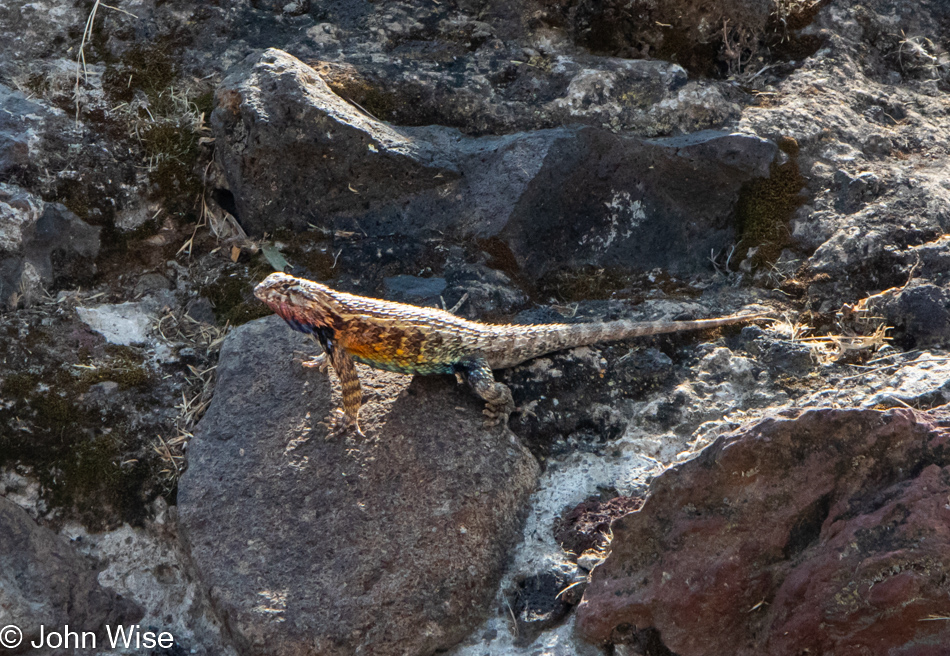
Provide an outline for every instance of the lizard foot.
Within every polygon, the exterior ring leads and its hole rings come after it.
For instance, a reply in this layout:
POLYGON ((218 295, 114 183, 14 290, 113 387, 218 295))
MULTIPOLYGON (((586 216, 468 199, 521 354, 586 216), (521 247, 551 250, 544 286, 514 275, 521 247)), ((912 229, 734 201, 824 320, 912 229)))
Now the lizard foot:
POLYGON ((316 368, 324 374, 328 371, 329 362, 325 352, 320 354, 302 362, 302 366, 309 368, 316 368))
POLYGON ((486 408, 481 413, 486 416, 484 424, 485 427, 492 427, 501 424, 507 424, 511 411, 506 408, 497 409, 490 406, 490 404, 486 404, 486 408))
POLYGON ((365 434, 361 430, 357 420, 347 416, 342 409, 337 409, 330 415, 330 430, 328 434, 328 439, 342 436, 352 430, 361 438, 366 438, 365 434))
POLYGON ((522 419, 529 417, 537 418, 537 414, 533 410, 531 407, 519 406, 515 407, 512 413, 521 415, 522 419))

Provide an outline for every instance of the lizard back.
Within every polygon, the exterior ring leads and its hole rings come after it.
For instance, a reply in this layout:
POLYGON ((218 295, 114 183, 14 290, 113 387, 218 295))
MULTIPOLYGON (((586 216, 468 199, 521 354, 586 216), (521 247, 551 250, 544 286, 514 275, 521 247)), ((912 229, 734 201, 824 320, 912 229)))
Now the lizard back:
POLYGON ((269 305, 295 329, 316 334, 323 339, 331 339, 358 361, 381 369, 410 374, 454 373, 470 362, 482 360, 492 369, 508 368, 551 352, 587 345, 648 335, 713 328, 765 316, 760 314, 735 315, 713 319, 692 321, 637 322, 627 320, 575 324, 497 325, 470 321, 445 311, 359 296, 337 291, 318 283, 275 272, 255 288, 255 295, 269 305))

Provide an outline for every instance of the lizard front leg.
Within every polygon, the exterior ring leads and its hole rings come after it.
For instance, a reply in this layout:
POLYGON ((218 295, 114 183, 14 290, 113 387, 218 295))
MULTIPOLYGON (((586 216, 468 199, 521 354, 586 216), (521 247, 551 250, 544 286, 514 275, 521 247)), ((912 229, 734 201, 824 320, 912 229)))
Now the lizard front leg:
POLYGON ((487 426, 493 426, 503 422, 507 423, 510 414, 514 411, 515 407, 510 389, 505 385, 496 381, 488 364, 483 358, 476 358, 462 364, 462 373, 475 393, 487 403, 483 413, 487 418, 485 422, 487 426))
POLYGON ((332 339, 327 339, 324 346, 332 367, 341 383, 343 404, 342 421, 341 429, 345 430, 353 427, 362 438, 364 436, 358 425, 358 416, 362 401, 362 394, 359 380, 352 357, 342 348, 337 345, 332 339))

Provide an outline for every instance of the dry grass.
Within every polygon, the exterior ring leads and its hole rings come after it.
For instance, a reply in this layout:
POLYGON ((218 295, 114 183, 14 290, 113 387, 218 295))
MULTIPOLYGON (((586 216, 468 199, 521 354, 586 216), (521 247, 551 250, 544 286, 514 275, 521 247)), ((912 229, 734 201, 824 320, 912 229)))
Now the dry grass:
MULTIPOLYGON (((185 450, 193 435, 194 428, 209 406, 213 395, 216 365, 201 367, 188 365, 189 372, 186 376, 186 389, 182 391, 181 402, 175 406, 178 413, 175 422, 175 434, 169 437, 158 436, 152 446, 153 450, 160 458, 164 466, 159 472, 171 488, 184 471, 185 450)), ((169 311, 156 323, 155 330, 165 341, 179 346, 193 348, 204 359, 210 362, 222 345, 229 326, 221 328, 197 321, 182 311, 177 313, 169 311)))
POLYGON ((808 348, 816 361, 823 365, 840 362, 865 354, 872 354, 887 344, 890 339, 886 334, 890 327, 886 326, 881 317, 867 317, 863 329, 858 332, 851 326, 846 326, 839 322, 838 333, 816 336, 808 335, 814 328, 786 318, 775 320, 768 330, 779 334, 788 341, 801 344, 808 348))
POLYGON ((86 44, 92 36, 94 26, 97 13, 100 6, 135 17, 135 15, 119 8, 99 2, 101 0, 95 0, 86 21, 79 46, 76 63, 76 73, 74 89, 75 113, 75 119, 78 125, 80 112, 82 104, 82 85, 88 75, 86 64, 85 51, 86 44))
POLYGON ((896 58, 901 68, 904 73, 922 73, 932 79, 946 79, 950 74, 950 55, 939 45, 929 38, 922 36, 915 36, 909 37, 902 32, 900 40, 897 47, 896 58))
POLYGON ((890 339, 886 334, 890 328, 882 323, 869 335, 838 334, 810 337, 801 337, 794 341, 801 343, 810 349, 814 357, 822 364, 828 364, 834 362, 839 362, 859 353, 874 353, 887 344, 890 339))
MULTIPOLYGON (((235 217, 215 203, 208 203, 209 194, 207 188, 208 174, 214 160, 210 160, 206 167, 202 179, 203 187, 200 200, 200 211, 199 218, 190 237, 184 242, 177 252, 176 256, 184 254, 190 257, 193 251, 196 238, 200 229, 207 227, 218 242, 226 242, 238 249, 238 255, 242 248, 256 253, 260 245, 248 238, 246 233, 237 221, 235 217)), ((236 257, 231 258, 236 261, 236 257)))

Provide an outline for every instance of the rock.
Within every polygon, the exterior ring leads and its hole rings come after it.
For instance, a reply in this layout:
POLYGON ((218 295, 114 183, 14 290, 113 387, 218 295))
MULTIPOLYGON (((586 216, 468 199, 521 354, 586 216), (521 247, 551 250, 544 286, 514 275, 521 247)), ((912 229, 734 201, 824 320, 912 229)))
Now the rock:
POLYGON ((880 379, 868 381, 874 393, 863 401, 861 406, 870 408, 900 405, 917 408, 932 408, 950 403, 950 364, 944 355, 925 351, 911 359, 894 361, 892 365, 883 371, 880 379))
POLYGON ((558 625, 571 609, 572 604, 567 603, 561 594, 574 582, 560 570, 551 570, 520 579, 509 592, 508 599, 516 622, 517 644, 524 646, 530 645, 543 631, 558 625))
POLYGON ((709 131, 669 139, 644 140, 594 128, 564 128, 473 139, 447 127, 395 128, 370 118, 331 92, 317 72, 284 52, 272 49, 240 66, 219 88, 212 120, 219 158, 237 205, 237 218, 250 234, 282 227, 301 229, 309 224, 382 238, 394 235, 417 239, 437 232, 447 238, 498 238, 527 277, 537 277, 560 267, 619 266, 641 271, 661 267, 683 274, 706 269, 709 253, 723 250, 735 237, 729 221, 744 182, 766 176, 777 151, 774 143, 748 135, 709 131))
POLYGON ((922 276, 926 278, 934 277, 939 278, 950 273, 950 235, 942 235, 935 240, 924 244, 914 249, 915 253, 920 259, 922 276))
POLYGON ((386 298, 394 301, 429 307, 439 307, 440 296, 446 287, 446 279, 439 277, 422 278, 408 275, 399 275, 383 279, 386 292, 386 298))
POLYGON ((214 315, 214 308, 210 301, 202 295, 189 301, 186 307, 186 314, 194 320, 198 322, 212 325, 216 325, 216 319, 214 315))
POLYGON ((0 83, 0 174, 5 180, 12 174, 18 173, 28 168, 38 139, 38 132, 42 132, 43 123, 51 116, 50 110, 37 103, 28 100, 21 94, 5 86, 0 83))
POLYGON ((230 333, 222 349, 215 397, 188 449, 188 469, 179 484, 179 515, 183 533, 199 574, 242 654, 430 654, 458 642, 485 617, 539 470, 534 460, 506 429, 484 430, 478 400, 448 377, 406 377, 359 367, 366 402, 360 418, 367 439, 351 434, 326 438, 319 423, 339 401, 337 388, 320 372, 302 367, 293 354, 304 349, 305 339, 274 316, 244 325, 230 333))
POLYGON ((17 253, 22 251, 42 213, 45 205, 42 200, 20 188, 10 184, 0 183, 0 250, 17 253))
POLYGON ((936 285, 924 283, 905 287, 895 294, 885 297, 881 303, 875 304, 874 310, 884 316, 888 325, 894 328, 893 334, 898 345, 906 350, 950 346, 950 290, 936 285))
POLYGON ((222 636, 222 626, 214 616, 209 599, 202 589, 175 532, 174 512, 170 513, 160 497, 152 506, 154 519, 137 528, 124 524, 115 530, 91 533, 77 524, 68 524, 62 531, 82 552, 95 558, 103 566, 98 575, 99 582, 141 605, 146 611, 138 622, 143 629, 170 634, 175 642, 168 650, 158 649, 148 654, 152 656, 237 656, 237 652, 222 636))
POLYGON ((464 301, 456 312, 461 316, 477 320, 485 320, 491 317, 509 315, 527 303, 527 296, 516 287, 510 278, 502 272, 479 264, 461 264, 451 267, 446 274, 447 287, 444 296, 447 305, 454 306, 465 297, 464 301))
POLYGON ((609 542, 610 523, 615 519, 638 510, 642 505, 644 499, 637 497, 618 496, 604 501, 598 497, 590 497, 567 512, 559 518, 554 528, 555 539, 565 550, 579 559, 581 555, 593 551, 603 551, 609 542))
POLYGON ((0 68, 7 79, 23 73, 23 65, 48 56, 59 48, 65 49, 68 31, 77 26, 81 31, 86 12, 79 8, 52 2, 39 2, 16 6, 0 5, 0 68))
POLYGON ((173 286, 169 280, 162 274, 155 272, 149 272, 140 276, 134 287, 133 292, 137 298, 147 293, 158 292, 165 290, 171 289, 173 286))
POLYGON ((128 346, 147 343, 152 324, 156 321, 155 309, 153 303, 144 301, 115 304, 105 304, 94 307, 77 307, 76 311, 80 319, 93 330, 101 334, 109 343, 128 346))
POLYGON ((406 198, 417 191, 441 185, 457 178, 457 172, 435 161, 424 145, 373 119, 335 94, 315 71, 281 50, 271 49, 258 56, 251 56, 224 80, 216 95, 217 106, 211 117, 219 159, 236 201, 237 217, 247 232, 258 234, 278 225, 304 230, 309 221, 324 225, 329 216, 387 204, 392 199, 406 198))
POLYGON ((835 182, 838 187, 838 194, 837 209, 844 212, 854 212, 869 200, 880 194, 881 182, 877 176, 869 172, 864 172, 854 176, 844 170, 840 170, 835 173, 835 182))
POLYGON ((142 609, 97 583, 98 570, 91 561, 78 553, 66 540, 47 528, 38 526, 21 507, 0 496, 0 626, 14 625, 22 629, 23 644, 11 653, 39 653, 27 650, 28 644, 39 637, 41 625, 48 631, 68 624, 71 631, 95 633, 99 645, 106 640, 106 627, 133 623, 143 616, 142 609))
POLYGON ((778 340, 768 334, 759 326, 745 326, 736 341, 771 371, 794 376, 804 376, 814 369, 816 362, 812 351, 802 343, 793 341, 778 340))
POLYGON ((946 530, 950 484, 950 419, 903 410, 824 410, 790 411, 721 437, 694 459, 665 472, 653 482, 643 508, 614 522, 610 556, 594 571, 577 615, 577 629, 594 643, 635 642, 650 634, 662 641, 659 646, 682 656, 825 653, 926 653, 912 650, 950 642, 950 630, 944 622, 926 620, 950 613, 943 573, 950 562, 950 534, 946 530))
POLYGON ((28 282, 34 278, 40 283, 47 286, 66 281, 89 280, 96 270, 94 261, 99 251, 100 228, 90 226, 59 203, 46 203, 15 185, 0 183, 0 300, 8 302, 11 295, 33 285, 28 282))

